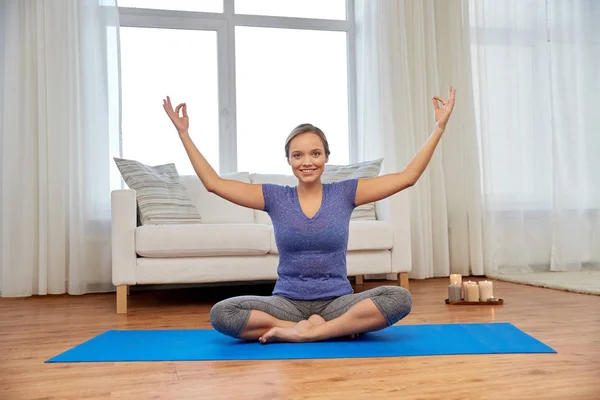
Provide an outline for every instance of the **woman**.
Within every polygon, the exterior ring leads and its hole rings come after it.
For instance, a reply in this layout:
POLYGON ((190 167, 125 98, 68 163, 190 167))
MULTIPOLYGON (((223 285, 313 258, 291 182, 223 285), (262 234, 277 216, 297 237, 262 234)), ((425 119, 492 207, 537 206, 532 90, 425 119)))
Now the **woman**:
POLYGON ((360 205, 381 200, 415 184, 427 166, 442 135, 454 107, 456 90, 450 87, 448 101, 433 96, 436 126, 429 139, 403 171, 384 175, 369 179, 351 179, 322 185, 320 179, 329 155, 329 146, 323 131, 309 124, 298 125, 288 137, 285 144, 285 155, 299 184, 295 187, 267 184, 252 184, 221 178, 209 164, 193 143, 188 133, 189 121, 185 103, 179 104, 174 111, 169 96, 163 102, 163 107, 176 128, 195 171, 207 190, 238 205, 267 212, 272 220, 279 255, 278 278, 272 296, 243 296, 227 299, 216 304, 211 310, 211 323, 218 332, 245 340, 258 340, 262 343, 277 341, 299 342, 324 340, 380 330, 393 324, 405 317, 411 311, 412 301, 409 291, 399 286, 384 286, 354 294, 346 273, 346 254, 350 217, 354 208, 360 205))

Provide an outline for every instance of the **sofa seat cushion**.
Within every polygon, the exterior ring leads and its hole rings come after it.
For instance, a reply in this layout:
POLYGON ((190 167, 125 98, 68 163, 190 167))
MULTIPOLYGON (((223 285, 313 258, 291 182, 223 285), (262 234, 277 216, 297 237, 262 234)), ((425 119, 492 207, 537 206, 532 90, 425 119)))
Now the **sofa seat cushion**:
POLYGON ((194 224, 141 226, 136 228, 136 253, 143 257, 187 257, 210 256, 247 256, 268 254, 270 247, 270 234, 268 225, 254 224, 194 224))
MULTIPOLYGON (((357 220, 351 220, 349 230, 348 251, 379 250, 390 250, 393 246, 393 230, 391 224, 385 221, 357 220)), ((271 253, 279 253, 275 241, 273 226, 269 226, 271 242, 271 253)))

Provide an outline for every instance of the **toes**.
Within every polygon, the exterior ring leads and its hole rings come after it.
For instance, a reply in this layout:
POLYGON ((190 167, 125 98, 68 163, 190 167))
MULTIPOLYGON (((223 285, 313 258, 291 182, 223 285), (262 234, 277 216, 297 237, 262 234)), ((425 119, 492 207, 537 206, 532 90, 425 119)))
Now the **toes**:
POLYGON ((259 340, 261 343, 265 343, 269 342, 274 335, 276 328, 272 328, 260 337, 259 340))

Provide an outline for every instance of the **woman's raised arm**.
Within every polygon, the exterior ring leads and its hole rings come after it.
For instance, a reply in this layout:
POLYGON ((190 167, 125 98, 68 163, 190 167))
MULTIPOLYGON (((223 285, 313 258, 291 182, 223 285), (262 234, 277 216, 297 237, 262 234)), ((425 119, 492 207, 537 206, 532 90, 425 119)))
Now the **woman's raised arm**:
POLYGON ((264 200, 261 184, 252 184, 233 180, 225 179, 219 176, 198 149, 189 136, 189 118, 187 114, 187 107, 185 103, 180 103, 174 111, 169 96, 163 100, 163 107, 177 130, 181 141, 196 173, 207 190, 225 199, 241 206, 260 210, 264 210, 264 200))

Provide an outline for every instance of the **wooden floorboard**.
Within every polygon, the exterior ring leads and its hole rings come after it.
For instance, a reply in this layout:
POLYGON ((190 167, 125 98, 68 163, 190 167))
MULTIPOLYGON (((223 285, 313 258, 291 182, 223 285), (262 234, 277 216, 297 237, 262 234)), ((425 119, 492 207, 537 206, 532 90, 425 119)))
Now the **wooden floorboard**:
MULTIPOLYGON (((188 362, 46 364, 44 361, 108 329, 209 328, 209 307, 222 298, 243 294, 268 294, 272 285, 199 288, 171 290, 132 291, 129 301, 129 315, 115 315, 115 293, 79 296, 38 296, 20 299, 0 299, 0 400, 38 399, 366 399, 600 399, 600 296, 585 295, 495 281, 495 294, 506 300, 504 306, 447 306, 444 302, 448 279, 410 280, 413 303, 412 313, 399 324, 483 322, 505 321, 511 323, 557 350, 556 354, 489 355, 317 360, 188 362)), ((366 282, 358 291, 381 283, 366 282)))

